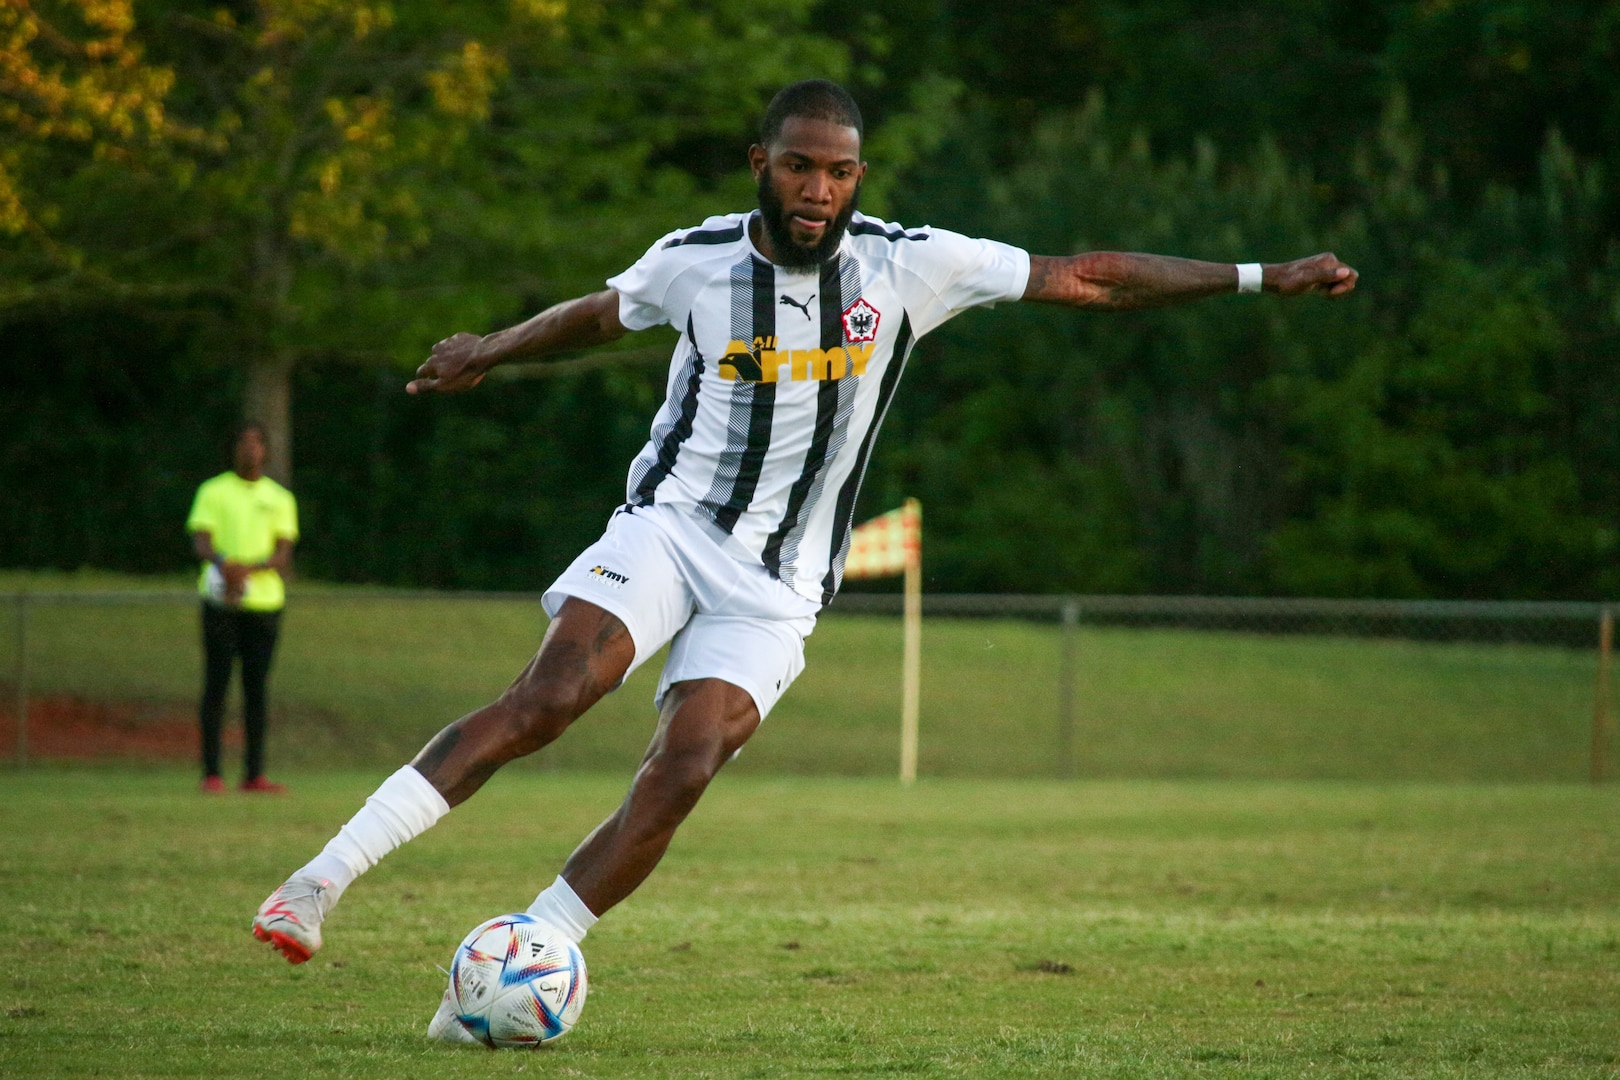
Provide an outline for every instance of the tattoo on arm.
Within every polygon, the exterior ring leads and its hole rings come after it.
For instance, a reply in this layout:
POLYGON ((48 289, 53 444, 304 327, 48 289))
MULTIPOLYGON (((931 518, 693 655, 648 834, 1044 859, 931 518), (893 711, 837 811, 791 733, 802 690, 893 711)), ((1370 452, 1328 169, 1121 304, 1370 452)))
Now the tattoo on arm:
POLYGON ((1023 298, 1027 300, 1083 307, 1110 309, 1127 306, 1119 302, 1118 293, 1129 286, 1136 256, 1107 252, 1097 252, 1065 257, 1031 256, 1030 279, 1023 298))
POLYGON ((1023 299, 1105 310, 1134 310, 1167 306, 1235 290, 1236 278, 1232 265, 1138 253, 1092 252, 1066 257, 1031 256, 1030 278, 1023 299))
POLYGON ((1032 256, 1030 262, 1030 273, 1023 299, 1034 300, 1045 300, 1050 287, 1051 269, 1054 260, 1048 257, 1032 256))

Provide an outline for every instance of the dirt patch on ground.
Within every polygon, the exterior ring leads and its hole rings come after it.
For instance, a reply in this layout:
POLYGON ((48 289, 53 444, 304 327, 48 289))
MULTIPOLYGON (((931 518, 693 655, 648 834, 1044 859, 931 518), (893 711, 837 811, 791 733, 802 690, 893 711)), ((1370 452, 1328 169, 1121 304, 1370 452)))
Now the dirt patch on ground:
MULTIPOLYGON (((193 761, 199 754, 199 736, 194 709, 170 704, 91 701, 71 696, 31 697, 28 706, 27 748, 30 758, 80 760, 124 758, 193 761)), ((14 706, 9 700, 0 715, 0 755, 14 759, 18 743, 14 706)), ((241 727, 227 723, 224 735, 224 746, 229 750, 241 747, 241 727)))

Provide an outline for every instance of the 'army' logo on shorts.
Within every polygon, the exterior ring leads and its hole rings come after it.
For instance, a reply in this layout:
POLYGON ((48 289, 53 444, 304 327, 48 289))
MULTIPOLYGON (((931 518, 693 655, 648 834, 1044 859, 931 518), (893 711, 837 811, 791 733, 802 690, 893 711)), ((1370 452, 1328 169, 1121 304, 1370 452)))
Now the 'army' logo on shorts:
POLYGON ((613 589, 618 590, 629 581, 628 576, 599 564, 589 569, 588 573, 594 577, 601 583, 613 589))

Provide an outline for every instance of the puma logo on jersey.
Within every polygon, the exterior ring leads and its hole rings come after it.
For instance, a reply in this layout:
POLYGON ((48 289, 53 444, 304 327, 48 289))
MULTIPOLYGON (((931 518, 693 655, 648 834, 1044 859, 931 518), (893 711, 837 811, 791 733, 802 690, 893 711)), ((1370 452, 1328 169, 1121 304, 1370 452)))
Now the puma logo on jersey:
POLYGON ((875 349, 875 343, 841 346, 828 349, 817 348, 777 350, 775 337, 759 337, 751 344, 736 340, 729 342, 719 363, 718 372, 721 378, 730 381, 774 383, 780 381, 822 381, 864 375, 869 361, 875 349))
POLYGON ((780 296, 779 305, 790 306, 800 310, 808 321, 812 319, 808 310, 808 304, 815 298, 815 294, 811 294, 802 304, 799 302, 784 294, 780 296))

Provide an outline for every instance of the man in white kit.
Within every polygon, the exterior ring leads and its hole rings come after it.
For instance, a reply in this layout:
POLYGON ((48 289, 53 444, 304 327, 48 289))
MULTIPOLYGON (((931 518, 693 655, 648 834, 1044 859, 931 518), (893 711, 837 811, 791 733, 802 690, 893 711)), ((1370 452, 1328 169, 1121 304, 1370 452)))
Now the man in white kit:
MULTIPOLYGON (((576 559, 543 596, 551 622, 535 658, 495 702, 451 723, 382 786, 319 855, 280 886, 259 910, 252 932, 298 964, 321 946, 321 924, 353 879, 473 794, 503 764, 547 745, 666 642, 671 646, 656 697, 658 727, 623 804, 582 842, 528 910, 577 939, 646 878, 717 771, 742 747, 803 667, 803 642, 839 587, 857 493, 878 430, 916 340, 965 309, 1021 299, 1109 311, 1165 306, 1236 291, 1343 296, 1356 288, 1357 273, 1330 253, 1261 267, 1117 252, 1048 257, 934 228, 908 229, 857 214, 863 126, 857 105, 840 86, 819 80, 790 85, 772 100, 748 159, 758 183, 759 208, 670 233, 600 292, 556 305, 519 325, 487 336, 459 333, 438 343, 406 389, 413 394, 464 392, 503 360, 574 350, 667 322, 680 331, 663 403, 603 537, 576 559)), ((442 1007, 432 1033, 455 1038, 442 1007)))

